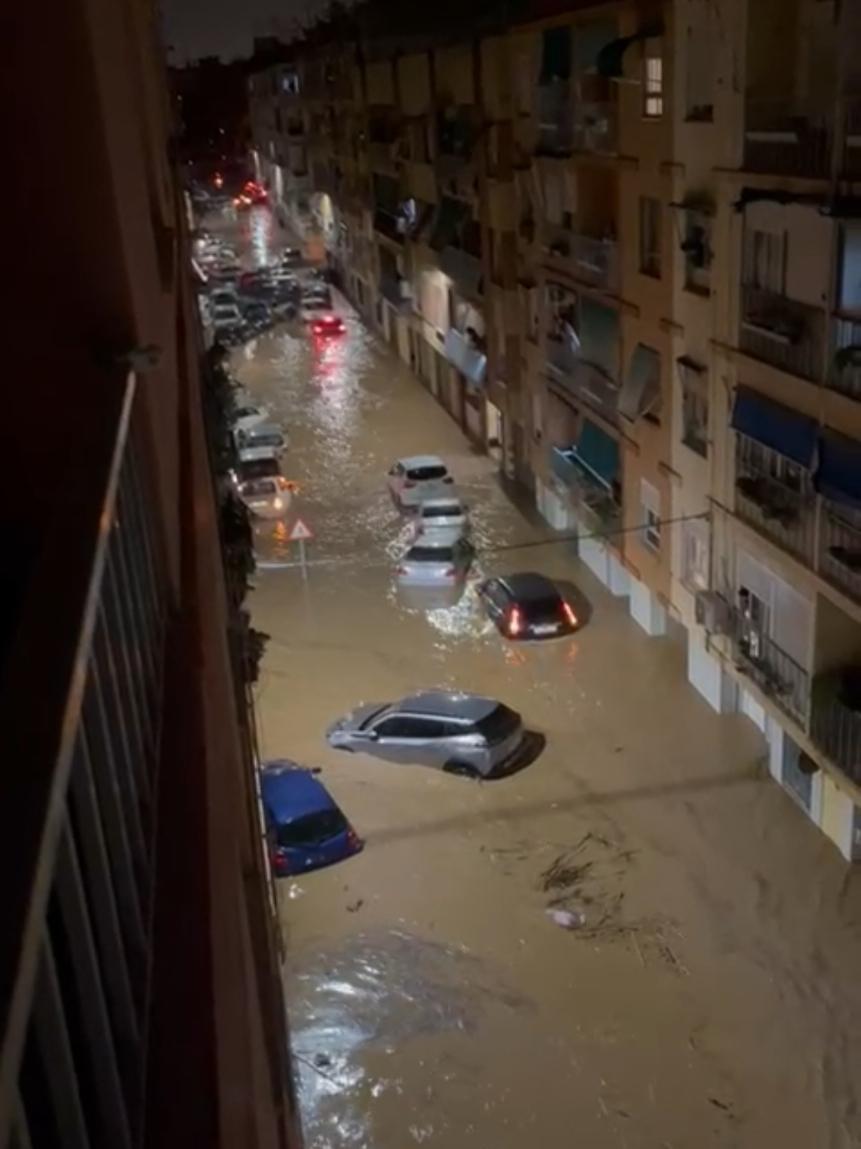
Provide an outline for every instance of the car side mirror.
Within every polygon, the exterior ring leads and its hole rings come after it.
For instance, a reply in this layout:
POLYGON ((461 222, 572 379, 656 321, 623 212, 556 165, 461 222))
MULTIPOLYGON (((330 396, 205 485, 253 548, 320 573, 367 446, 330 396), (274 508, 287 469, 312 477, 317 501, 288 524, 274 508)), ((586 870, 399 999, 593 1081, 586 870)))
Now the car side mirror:
POLYGON ((373 729, 364 732, 365 737, 369 740, 375 741, 379 738, 379 734, 377 730, 373 729))

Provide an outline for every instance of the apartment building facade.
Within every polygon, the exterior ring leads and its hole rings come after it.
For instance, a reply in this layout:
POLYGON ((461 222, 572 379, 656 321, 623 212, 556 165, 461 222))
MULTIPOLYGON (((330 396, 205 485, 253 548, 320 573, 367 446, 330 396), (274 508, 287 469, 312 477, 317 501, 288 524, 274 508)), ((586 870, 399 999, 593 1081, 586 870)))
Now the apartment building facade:
POLYGON ((154 7, 138 0, 76 0, 57 9, 46 37, 44 14, 22 5, 9 12, 15 49, 2 73, 7 139, 22 177, 11 185, 8 257, 16 269, 15 291, 7 298, 9 387, 0 436, 11 481, 3 486, 4 605, 0 647, 0 760, 3 764, 0 980, 0 1147, 251 1147, 283 1149, 300 1144, 289 1065, 278 934, 256 784, 254 734, 237 601, 227 593, 226 556, 203 413, 204 380, 182 200, 175 176, 164 67, 154 7), (29 99, 34 59, 42 70, 39 99, 29 99))
MULTIPOLYGON (((859 434, 857 256, 858 78, 851 45, 859 43, 855 13, 828 0, 669 0, 663 3, 545 5, 503 25, 474 20, 470 34, 381 35, 357 18, 348 43, 297 48, 295 95, 316 145, 329 257, 348 295, 471 438, 497 457, 504 475, 528 488, 549 525, 577 536, 578 555, 654 637, 684 627, 690 681, 718 710, 743 710, 764 731, 772 773, 849 859, 861 852, 861 720, 853 701, 858 595, 857 445, 859 434)), ((258 151, 271 147, 261 117, 251 117, 258 151)))

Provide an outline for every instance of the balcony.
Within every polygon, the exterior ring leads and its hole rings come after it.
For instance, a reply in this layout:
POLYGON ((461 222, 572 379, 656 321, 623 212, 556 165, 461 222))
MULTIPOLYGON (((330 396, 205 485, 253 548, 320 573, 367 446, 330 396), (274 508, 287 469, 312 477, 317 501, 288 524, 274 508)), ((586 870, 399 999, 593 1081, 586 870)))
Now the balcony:
POLYGON ((861 668, 854 666, 818 676, 814 679, 811 702, 810 727, 810 740, 851 780, 861 786, 861 668))
POLYGON ((739 346, 744 353, 786 372, 813 381, 820 381, 823 375, 825 344, 825 313, 820 309, 750 285, 743 285, 739 346))
POLYGON ((739 518, 748 523, 788 551, 810 564, 813 560, 815 545, 815 498, 809 474, 796 468, 791 479, 778 477, 782 469, 786 473, 780 456, 743 435, 738 433, 736 452, 735 509, 739 518))
POLYGON ((564 340, 548 337, 546 344, 546 368, 549 375, 556 380, 577 400, 590 406, 612 425, 618 423, 619 384, 600 367, 586 360, 564 340))
POLYGON ((383 208, 376 208, 373 214, 373 228, 375 232, 396 244, 403 245, 406 223, 402 217, 383 208))
POLYGON ((726 617, 733 656, 737 670, 751 679, 761 691, 786 713, 806 729, 810 705, 810 674, 772 639, 755 626, 736 608, 728 604, 726 617))
POLYGON ((861 601, 861 512, 850 506, 839 504, 828 499, 822 499, 820 513, 819 570, 823 577, 857 601, 861 601))
POLYGON ((412 298, 408 283, 402 277, 386 272, 382 272, 379 279, 379 288, 380 292, 389 304, 398 311, 404 311, 409 308, 412 298))
POLYGON ((467 336, 453 327, 446 332, 443 350, 445 357, 468 381, 477 386, 483 385, 486 378, 487 361, 484 353, 470 341, 467 336))
POLYGON ((829 176, 831 157, 831 133, 825 118, 800 114, 788 104, 771 101, 749 101, 746 108, 744 167, 751 172, 825 179, 829 176))
POLYGON ((557 264, 575 278, 589 286, 612 292, 618 291, 618 250, 615 240, 596 238, 551 225, 546 232, 545 246, 548 262, 557 264))
POLYGON ((557 481, 568 491, 572 507, 576 510, 582 525, 590 530, 611 535, 621 528, 621 506, 612 488, 595 476, 580 459, 576 448, 563 448, 553 447, 549 454, 550 469, 557 481))
POLYGON ((448 108, 437 115, 437 162, 444 173, 452 173, 472 161, 474 148, 478 134, 472 111, 466 108, 448 108))
POLYGON ((840 317, 834 317, 832 329, 834 354, 826 378, 826 386, 857 401, 861 401, 861 323, 840 317))
POLYGON ((573 134, 571 101, 572 97, 570 84, 566 82, 556 82, 539 87, 538 96, 536 154, 547 157, 565 157, 570 155, 573 149, 573 134))
POLYGON ((447 244, 440 253, 439 267, 464 293, 472 297, 476 297, 482 294, 482 266, 480 258, 462 248, 447 244))
POLYGON ((578 152, 609 155, 615 154, 618 148, 617 105, 609 101, 580 102, 575 105, 573 117, 573 149, 578 152))

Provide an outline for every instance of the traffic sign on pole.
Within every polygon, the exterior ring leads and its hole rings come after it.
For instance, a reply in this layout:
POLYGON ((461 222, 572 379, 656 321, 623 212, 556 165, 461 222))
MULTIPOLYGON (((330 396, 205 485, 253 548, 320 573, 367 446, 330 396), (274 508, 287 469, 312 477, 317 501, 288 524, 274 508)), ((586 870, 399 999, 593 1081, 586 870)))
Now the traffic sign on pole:
POLYGON ((313 539, 314 536, 312 531, 302 518, 297 518, 294 522, 289 532, 288 537, 289 541, 303 541, 313 539))

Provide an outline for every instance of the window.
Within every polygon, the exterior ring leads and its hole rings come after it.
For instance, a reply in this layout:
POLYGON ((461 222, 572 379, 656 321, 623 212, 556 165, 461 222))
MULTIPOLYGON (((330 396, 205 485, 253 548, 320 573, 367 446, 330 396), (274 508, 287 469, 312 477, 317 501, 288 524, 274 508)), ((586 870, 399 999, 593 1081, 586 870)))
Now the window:
POLYGON ((786 233, 774 233, 756 230, 745 231, 744 250, 744 283, 755 288, 779 294, 783 293, 786 249, 786 233))
POLYGON ((708 431, 709 419, 708 380, 706 367, 685 355, 676 360, 682 389, 682 441, 688 448, 705 458, 708 453, 708 431))
POLYGON ((282 75, 282 91, 292 94, 298 94, 300 89, 298 73, 288 72, 282 75))
POLYGON ((640 228, 640 270, 642 274, 657 278, 661 277, 661 253, 662 239, 661 216, 661 204, 659 200, 649 197, 640 197, 639 206, 640 228))
POLYGON ((707 590, 709 586, 709 531, 707 522, 700 520, 690 520, 682 524, 682 561, 681 582, 692 592, 707 590))
POLYGON ((656 488, 643 479, 641 483, 640 499, 641 507, 642 541, 647 548, 656 552, 660 550, 661 538, 660 494, 656 488))
POLYGON ((658 38, 646 40, 644 48, 643 73, 644 101, 643 114, 649 118, 660 118, 663 113, 663 76, 662 41, 658 38))

